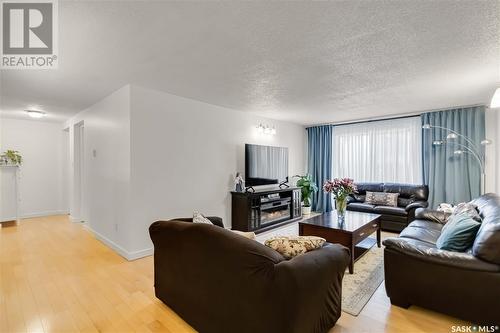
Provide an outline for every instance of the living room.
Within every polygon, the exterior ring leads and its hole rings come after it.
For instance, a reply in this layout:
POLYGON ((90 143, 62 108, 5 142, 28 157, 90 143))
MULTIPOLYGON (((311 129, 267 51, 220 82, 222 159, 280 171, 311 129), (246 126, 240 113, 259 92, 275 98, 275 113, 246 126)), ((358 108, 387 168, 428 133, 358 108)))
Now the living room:
POLYGON ((499 1, 382 2, 253 2, 53 1, 28 2, 1 0, 3 29, 0 87, 0 332, 62 331, 145 332, 496 332, 500 323, 500 249, 500 148, 497 134, 500 123, 500 5, 499 1))

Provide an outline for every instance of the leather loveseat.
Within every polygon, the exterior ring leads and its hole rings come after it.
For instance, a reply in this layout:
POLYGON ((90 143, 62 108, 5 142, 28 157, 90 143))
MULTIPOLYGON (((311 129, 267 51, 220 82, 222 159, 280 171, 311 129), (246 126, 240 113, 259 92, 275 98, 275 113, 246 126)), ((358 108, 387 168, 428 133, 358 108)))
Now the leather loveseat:
POLYGON ((398 238, 389 238, 384 241, 385 286, 392 304, 407 308, 411 305, 424 307, 482 325, 500 325, 500 197, 494 194, 486 194, 471 202, 476 206, 483 221, 470 250, 462 253, 441 250, 436 247, 436 242, 447 219, 448 214, 441 212, 423 209, 417 211, 416 220, 403 230, 398 238))
POLYGON ((320 249, 311 251, 286 261, 282 255, 268 247, 224 229, 221 218, 210 217, 214 224, 190 223, 191 219, 181 219, 155 222, 148 228, 154 245, 154 279, 156 296, 171 308, 197 330, 206 333, 218 333, 233 332, 248 333, 285 332, 289 333, 326 332, 334 325, 341 314, 341 295, 342 279, 349 260, 349 251, 338 244, 327 244, 320 249))
POLYGON ((424 208, 428 206, 428 186, 424 185, 399 184, 395 183, 356 183, 357 189, 357 193, 353 194, 348 197, 347 210, 353 211, 373 213, 381 215, 381 228, 386 231, 399 232, 405 228, 415 217, 415 212, 417 208, 424 208), (378 206, 365 203, 366 191, 375 192, 399 193, 398 202, 398 207, 382 206, 378 206))

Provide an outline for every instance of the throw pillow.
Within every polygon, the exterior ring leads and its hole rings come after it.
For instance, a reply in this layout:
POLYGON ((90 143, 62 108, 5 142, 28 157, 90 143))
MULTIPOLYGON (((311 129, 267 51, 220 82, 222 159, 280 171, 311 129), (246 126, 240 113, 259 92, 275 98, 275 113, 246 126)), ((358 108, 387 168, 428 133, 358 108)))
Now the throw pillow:
POLYGON ((459 252, 463 252, 471 247, 481 224, 468 215, 466 214, 457 214, 449 217, 448 221, 442 229, 441 234, 437 240, 436 245, 440 249, 459 252))
POLYGON ((441 211, 447 213, 452 214, 455 208, 452 204, 444 203, 442 203, 438 206, 437 211, 441 211))
POLYGON ((454 208, 453 213, 453 215, 465 214, 469 216, 480 223, 482 220, 477 210, 477 206, 471 203, 460 203, 454 208))
POLYGON ((237 230, 230 230, 234 233, 249 239, 254 240, 256 239, 256 236, 254 232, 245 232, 237 230))
POLYGON ((197 223, 212 224, 213 226, 213 223, 202 214, 197 212, 196 212, 194 213, 193 214, 193 223, 197 223))
POLYGON ((266 240, 264 244, 269 247, 275 250, 281 254, 287 259, 289 259, 312 250, 317 249, 322 247, 326 240, 320 237, 312 236, 276 236, 266 240))
POLYGON ((371 192, 367 191, 366 194, 365 203, 369 204, 378 205, 397 207, 398 205, 398 201, 399 193, 376 192, 371 192))

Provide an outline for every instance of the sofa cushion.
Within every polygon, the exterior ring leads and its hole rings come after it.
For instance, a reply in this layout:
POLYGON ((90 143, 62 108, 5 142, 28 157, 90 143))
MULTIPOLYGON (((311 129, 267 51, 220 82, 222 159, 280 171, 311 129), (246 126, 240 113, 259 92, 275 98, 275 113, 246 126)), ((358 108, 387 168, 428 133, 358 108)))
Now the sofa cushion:
POLYGON ((367 191, 376 192, 383 192, 384 190, 384 184, 382 183, 356 183, 357 189, 357 194, 360 195, 365 195, 367 191))
POLYGON ((284 258, 289 259, 312 250, 316 249, 321 248, 326 241, 324 238, 313 236, 276 236, 270 238, 266 240, 264 244, 269 247, 280 253, 284 258))
POLYGON ((482 196, 472 201, 476 206, 483 220, 473 245, 472 254, 479 258, 492 263, 500 264, 500 196, 491 193, 482 196))
POLYGON ((462 214, 452 215, 442 229, 441 234, 436 242, 436 246, 440 249, 459 252, 464 252, 471 247, 473 243, 480 225, 481 224, 465 213, 462 214))
POLYGON ((383 206, 375 206, 373 210, 375 212, 379 214, 385 214, 402 216, 406 216, 408 215, 407 211, 403 208, 399 207, 383 206))
POLYGON ((385 183, 383 186, 383 192, 398 193, 400 198, 405 198, 410 199, 413 201, 427 201, 429 192, 427 185, 402 184, 396 183, 385 183))
POLYGON ((375 206, 371 204, 361 203, 353 202, 355 203, 351 203, 347 206, 348 210, 350 210, 362 212, 373 212, 373 210, 375 206))
POLYGON ((397 207, 398 203, 397 198, 398 200, 399 193, 374 192, 367 191, 366 194, 365 203, 369 204, 378 205, 397 207))
POLYGON ((412 226, 411 224, 403 230, 399 235, 401 238, 405 238, 412 239, 427 243, 434 246, 441 233, 439 230, 423 228, 418 226, 412 226))

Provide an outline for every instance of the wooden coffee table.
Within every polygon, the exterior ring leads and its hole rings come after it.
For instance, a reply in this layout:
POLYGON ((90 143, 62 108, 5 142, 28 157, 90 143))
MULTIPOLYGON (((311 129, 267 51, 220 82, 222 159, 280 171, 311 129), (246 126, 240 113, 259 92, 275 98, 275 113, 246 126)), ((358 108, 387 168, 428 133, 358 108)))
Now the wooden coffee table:
POLYGON ((299 222, 299 235, 310 236, 318 236, 326 239, 327 242, 341 244, 350 249, 351 254, 351 258, 349 266, 349 273, 353 275, 354 269, 354 262, 371 248, 375 242, 372 238, 367 237, 376 232, 376 242, 378 247, 381 247, 380 240, 381 236, 380 223, 380 215, 368 213, 349 211, 345 212, 344 222, 340 224, 336 210, 322 214, 299 222))

